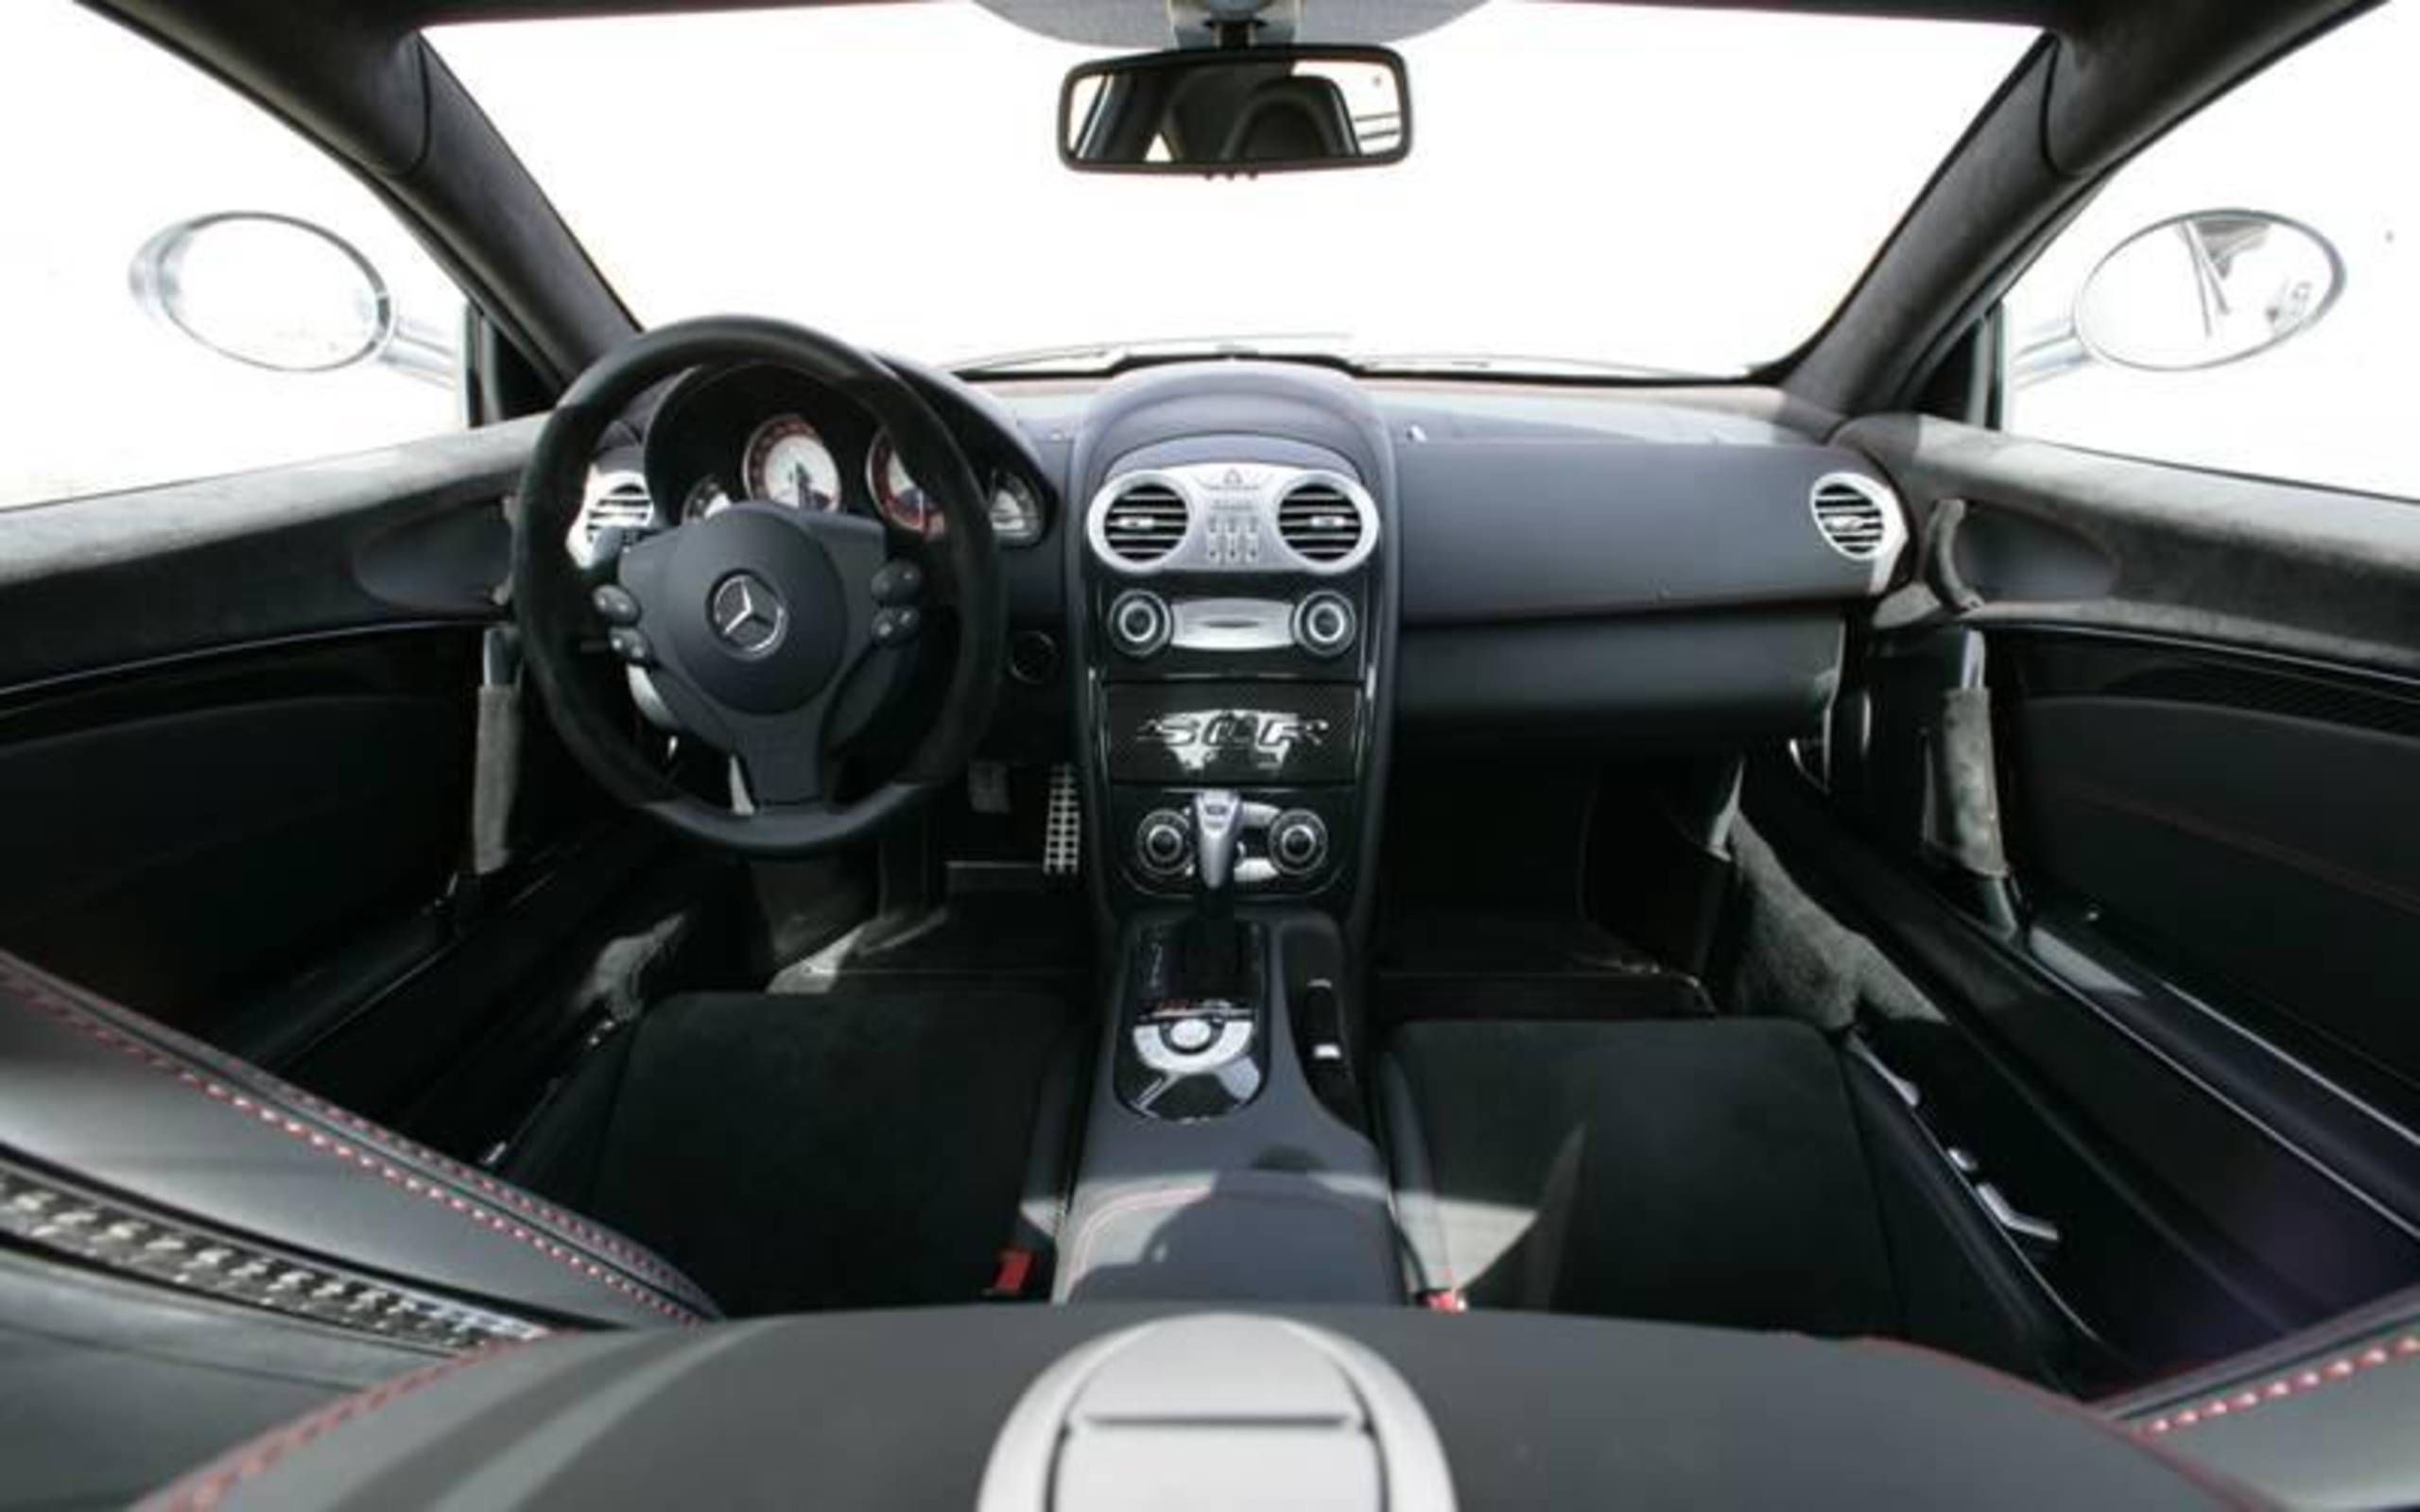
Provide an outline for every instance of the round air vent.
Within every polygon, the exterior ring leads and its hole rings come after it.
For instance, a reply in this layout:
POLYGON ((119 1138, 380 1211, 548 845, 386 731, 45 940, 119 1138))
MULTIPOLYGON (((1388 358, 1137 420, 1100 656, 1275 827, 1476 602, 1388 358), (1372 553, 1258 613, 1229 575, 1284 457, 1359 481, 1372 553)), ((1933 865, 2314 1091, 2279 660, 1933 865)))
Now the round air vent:
POLYGON ((1825 476, 1817 482, 1811 496, 1811 509, 1818 529, 1835 550, 1853 560, 1870 563, 1895 546, 1901 531, 1896 501, 1889 490, 1876 480, 1856 474, 1839 473, 1825 476))
POLYGON ((645 529, 653 522, 653 506, 643 478, 633 473, 608 473, 593 479, 594 490, 586 507, 585 528, 591 538, 607 527, 635 531, 645 529))
POLYGON ((1361 543, 1365 525, 1357 505, 1333 484, 1314 479, 1298 484, 1285 494, 1278 507, 1278 533, 1288 547, 1303 559, 1319 564, 1336 563, 1353 555, 1361 543))
POLYGON ((1101 519, 1099 544, 1110 557, 1129 566, 1148 566, 1169 555, 1184 540, 1190 522, 1190 508, 1185 497, 1168 483, 1144 479, 1123 490, 1111 500, 1101 519))

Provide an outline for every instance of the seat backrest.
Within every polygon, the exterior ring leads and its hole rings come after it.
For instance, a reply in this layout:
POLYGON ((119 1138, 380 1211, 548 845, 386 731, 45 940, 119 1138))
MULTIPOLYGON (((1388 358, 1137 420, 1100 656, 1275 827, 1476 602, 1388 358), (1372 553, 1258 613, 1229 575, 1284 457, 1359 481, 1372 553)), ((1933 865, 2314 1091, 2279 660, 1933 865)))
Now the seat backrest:
POLYGON ((718 1315, 702 1290, 638 1244, 313 1096, 260 1070, 0 952, 0 1148, 214 1228, 549 1321, 625 1326, 694 1323, 718 1315))

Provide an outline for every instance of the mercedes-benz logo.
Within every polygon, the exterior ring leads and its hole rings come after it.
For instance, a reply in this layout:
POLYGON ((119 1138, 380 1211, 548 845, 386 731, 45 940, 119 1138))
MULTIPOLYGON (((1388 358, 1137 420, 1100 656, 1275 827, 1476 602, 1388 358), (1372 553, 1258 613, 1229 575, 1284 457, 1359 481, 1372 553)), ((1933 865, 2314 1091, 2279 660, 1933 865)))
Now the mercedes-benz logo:
POLYGON ((780 595, 767 581, 743 570, 725 576, 714 589, 708 605, 711 625, 716 637, 742 657, 755 658, 768 655, 779 645, 786 631, 789 610, 780 595))

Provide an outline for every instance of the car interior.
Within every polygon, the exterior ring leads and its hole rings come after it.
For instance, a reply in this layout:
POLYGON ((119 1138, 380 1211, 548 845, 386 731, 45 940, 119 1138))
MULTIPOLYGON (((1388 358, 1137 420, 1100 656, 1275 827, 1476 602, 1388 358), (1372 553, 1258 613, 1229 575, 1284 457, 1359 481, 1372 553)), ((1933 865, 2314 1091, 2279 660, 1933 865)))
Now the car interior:
MULTIPOLYGON (((451 25, 718 9, 575 0, 91 0, 94 16, 249 97, 365 182, 464 290, 467 428, 375 451, 0 513, 0 1505, 640 1504, 1533 1506, 1546 1504, 2395 1505, 2420 1501, 2420 512, 2409 499, 2076 448, 2003 430, 2011 284, 2137 153, 2269 66, 2366 24, 2344 0, 1831 0, 1772 9, 2024 26, 2033 37, 1806 343, 1737 377, 1427 367, 1267 347, 1126 344, 972 365, 852 344, 847 290, 810 326, 754 313, 638 322, 433 35, 451 25)), ((981 0, 999 21, 1092 50, 1031 115, 1055 173, 1147 175, 1179 197, 1257 173, 1378 183, 1455 130, 1393 49, 1476 0, 981 0)), ((2218 280, 2276 229, 2247 208, 2192 228, 2218 280)), ((199 242, 161 254, 153 301, 205 268, 199 242)))

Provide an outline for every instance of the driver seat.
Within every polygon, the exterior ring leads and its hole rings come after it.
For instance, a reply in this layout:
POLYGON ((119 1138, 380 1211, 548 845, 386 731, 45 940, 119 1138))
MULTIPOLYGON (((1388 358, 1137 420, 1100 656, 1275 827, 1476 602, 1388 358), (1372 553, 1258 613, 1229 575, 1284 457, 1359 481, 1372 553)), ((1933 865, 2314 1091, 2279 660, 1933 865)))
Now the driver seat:
MULTIPOLYGON (((0 952, 0 1174, 141 1215, 188 1255, 227 1254, 231 1263, 303 1266, 452 1305, 493 1309, 540 1325, 628 1327, 698 1323, 752 1309, 717 1298, 652 1247, 523 1186, 452 1160, 117 1004, 0 952)), ((822 1225, 827 1250, 850 1245, 853 1212, 817 1204, 765 1150, 718 1147, 716 1110, 685 1107, 686 1130, 661 1127, 668 1105, 642 1085, 651 1061, 732 1046, 680 1032, 698 1022, 736 1032, 758 999, 673 1001, 640 1021, 665 1020, 594 1071, 584 1067, 521 1144, 527 1166, 553 1180, 585 1168, 574 1156, 584 1138, 687 1142, 688 1157, 656 1191, 684 1190, 690 1200, 662 1233, 672 1239, 766 1211, 733 1194, 786 1194, 798 1222, 822 1225), (620 1087, 636 1125, 586 1117, 601 1105, 592 1092, 620 1087), (717 1184, 700 1181, 707 1151, 729 1176, 717 1184)), ((971 1263, 987 1274, 996 1246, 1019 1241, 1007 1210, 971 1263)), ((742 1069, 717 1106, 737 1108, 751 1091, 742 1069)), ((1056 1128, 1046 1089, 1032 1112, 1035 1127, 1056 1128)), ((921 1112, 947 1118, 948 1105, 921 1112)))

